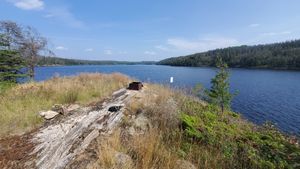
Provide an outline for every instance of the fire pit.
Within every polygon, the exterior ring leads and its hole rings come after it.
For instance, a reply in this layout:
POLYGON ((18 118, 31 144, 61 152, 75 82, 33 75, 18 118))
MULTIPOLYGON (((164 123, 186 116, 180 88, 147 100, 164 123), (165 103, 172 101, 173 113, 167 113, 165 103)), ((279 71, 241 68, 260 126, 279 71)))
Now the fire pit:
POLYGON ((128 89, 131 90, 141 90, 143 86, 142 82, 132 82, 131 84, 130 82, 128 89))

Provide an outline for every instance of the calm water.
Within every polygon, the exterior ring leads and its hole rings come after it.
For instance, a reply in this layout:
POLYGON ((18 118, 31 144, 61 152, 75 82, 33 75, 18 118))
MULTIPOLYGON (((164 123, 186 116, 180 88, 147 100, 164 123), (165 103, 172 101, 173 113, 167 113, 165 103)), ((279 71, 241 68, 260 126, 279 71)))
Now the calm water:
MULTIPOLYGON (((231 77, 230 82, 232 91, 237 91, 240 93, 233 99, 232 109, 237 112, 240 112, 245 117, 251 121, 260 124, 266 121, 271 121, 284 131, 296 134, 300 134, 300 72, 298 71, 255 70, 243 69, 231 69, 231 77)), ((100 72, 105 73, 120 72, 143 81, 147 81, 161 83, 168 83, 171 76, 174 76, 174 81, 173 86, 184 87, 192 87, 196 84, 201 83, 206 87, 210 87, 210 80, 215 74, 215 69, 211 68, 200 68, 178 67, 147 65, 112 65, 110 66, 73 66, 51 67, 39 67, 36 71, 36 80, 40 81, 48 79, 57 73, 61 76, 66 76, 79 74, 81 72, 100 72)))

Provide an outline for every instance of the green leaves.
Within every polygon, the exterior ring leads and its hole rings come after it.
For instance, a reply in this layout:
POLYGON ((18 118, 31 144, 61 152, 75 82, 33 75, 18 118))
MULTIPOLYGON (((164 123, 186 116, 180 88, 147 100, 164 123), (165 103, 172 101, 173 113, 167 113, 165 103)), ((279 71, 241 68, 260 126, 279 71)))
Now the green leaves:
POLYGON ((230 110, 230 106, 233 95, 230 93, 229 88, 229 74, 227 64, 224 63, 220 57, 219 60, 217 64, 217 66, 219 69, 216 75, 211 81, 212 86, 209 92, 208 91, 208 95, 210 98, 210 102, 215 105, 219 106, 221 108, 221 112, 224 113, 225 110, 230 110))
POLYGON ((25 61, 19 56, 17 52, 10 50, 0 50, 0 81, 6 81, 13 82, 17 82, 17 78, 23 77, 26 76, 21 70, 24 66, 25 68, 25 61))
MULTIPOLYGON (((220 153, 222 157, 222 162, 226 162, 226 168, 292 168, 299 165, 300 155, 300 150, 299 146, 290 143, 290 137, 283 134, 271 125, 267 123, 266 125, 261 126, 257 126, 245 121, 237 114, 226 110, 220 117, 216 112, 215 106, 211 105, 204 106, 197 102, 191 99, 187 99, 181 106, 181 119, 184 136, 181 150, 187 152, 192 151, 205 151, 209 153, 209 156, 213 156, 214 152, 220 153)), ((184 152, 180 154, 185 154, 184 152)))

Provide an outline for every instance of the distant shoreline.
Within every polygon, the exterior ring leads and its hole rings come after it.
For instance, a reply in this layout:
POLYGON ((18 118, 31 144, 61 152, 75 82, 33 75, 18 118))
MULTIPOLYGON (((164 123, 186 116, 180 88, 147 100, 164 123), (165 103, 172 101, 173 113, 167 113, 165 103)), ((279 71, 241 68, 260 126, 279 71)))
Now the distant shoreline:
MULTIPOLYGON (((300 71, 300 68, 286 68, 288 67, 282 68, 278 68, 274 67, 276 68, 266 67, 228 67, 231 69, 242 69, 257 70, 275 70, 290 71, 300 71)), ((179 67, 183 67, 198 68, 215 68, 217 67, 211 66, 186 66, 176 65, 160 64, 155 64, 157 65, 164 66, 179 67)))
MULTIPOLYGON (((141 64, 81 64, 65 65, 61 64, 47 65, 39 65, 36 67, 54 67, 71 66, 106 66, 123 65, 151 65, 162 66, 179 67, 199 68, 217 68, 213 66, 180 66, 176 65, 176 66, 171 65, 157 64, 145 64, 139 63, 141 64)), ((300 71, 300 68, 278 68, 260 67, 228 67, 231 69, 240 69, 257 70, 270 70, 287 71, 300 71)))
POLYGON ((158 65, 156 64, 145 64, 139 63, 141 64, 71 64, 73 65, 67 64, 61 64, 45 65, 37 65, 37 67, 51 67, 66 66, 104 66, 113 65, 111 66, 116 65, 158 65))

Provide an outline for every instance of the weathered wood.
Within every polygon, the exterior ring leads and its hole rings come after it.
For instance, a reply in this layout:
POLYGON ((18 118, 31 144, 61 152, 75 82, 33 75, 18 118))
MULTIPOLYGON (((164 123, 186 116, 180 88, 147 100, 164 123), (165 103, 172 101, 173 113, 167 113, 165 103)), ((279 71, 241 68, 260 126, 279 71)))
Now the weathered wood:
POLYGON ((33 137, 33 142, 37 143, 37 145, 32 153, 33 154, 37 153, 36 166, 37 168, 46 169, 57 169, 64 168, 76 155, 81 153, 90 143, 94 139, 102 132, 110 132, 121 120, 123 116, 124 108, 120 107, 120 111, 112 112, 108 111, 109 108, 113 106, 118 105, 124 106, 124 104, 136 93, 133 91, 120 90, 114 93, 114 97, 102 105, 102 109, 98 111, 84 111, 84 109, 79 109, 73 114, 63 120, 43 128, 33 137))

